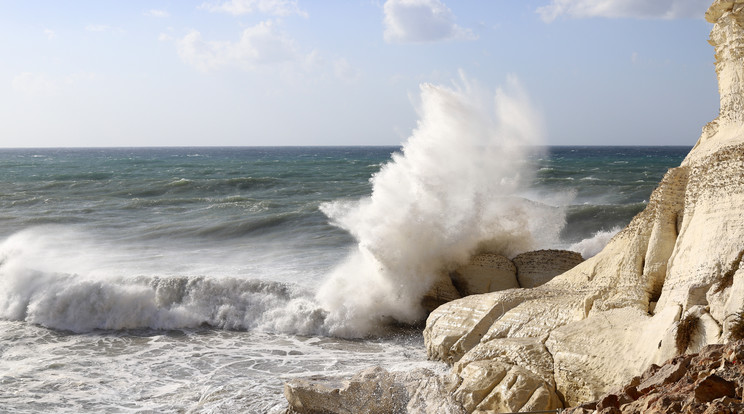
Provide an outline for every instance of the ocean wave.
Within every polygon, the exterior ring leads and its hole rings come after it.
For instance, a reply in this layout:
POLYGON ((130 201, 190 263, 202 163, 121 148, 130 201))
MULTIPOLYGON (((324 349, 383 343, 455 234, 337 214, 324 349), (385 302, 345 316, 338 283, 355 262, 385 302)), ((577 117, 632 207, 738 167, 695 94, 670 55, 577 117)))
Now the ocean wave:
POLYGON ((9 268, 5 264, 0 270, 0 277, 6 286, 0 289, 0 318, 24 321, 51 328, 79 333, 96 330, 153 329, 180 329, 204 326, 234 330, 261 330, 299 334, 322 334, 325 314, 315 303, 309 294, 296 287, 281 283, 261 280, 245 280, 233 278, 186 277, 149 277, 102 279, 89 279, 82 275, 58 273, 47 273, 26 269, 22 270, 9 268))
POLYGON ((181 195, 191 194, 195 197, 201 197, 238 191, 239 192, 263 190, 281 186, 284 180, 274 177, 236 177, 232 178, 198 179, 181 178, 168 180, 161 180, 145 182, 139 187, 125 188, 113 193, 114 196, 121 197, 148 198, 161 197, 167 195, 181 195))
POLYGON ((591 237, 598 231, 608 231, 614 228, 623 227, 629 223, 632 218, 646 207, 647 203, 641 202, 642 203, 620 204, 591 204, 573 205, 566 208, 566 224, 561 233, 561 239, 574 243, 591 237))
POLYGON ((396 153, 372 178, 372 194, 354 203, 345 201, 323 204, 322 209, 333 224, 349 232, 357 240, 357 247, 331 274, 319 290, 317 298, 329 312, 334 333, 357 335, 376 329, 381 317, 408 324, 418 321, 425 315, 419 302, 443 268, 466 262, 475 251, 482 249, 512 255, 535 248, 557 235, 564 220, 559 209, 528 201, 518 196, 527 186, 535 173, 527 161, 529 154, 526 145, 539 143, 542 136, 541 121, 515 79, 511 79, 509 92, 500 89, 495 97, 481 90, 476 83, 462 76, 462 85, 451 88, 426 84, 421 87, 421 118, 400 153, 396 153))
POLYGON ((163 330, 196 328, 206 326, 218 329, 249 330, 306 335, 327 335, 330 331, 326 319, 326 312, 315 302, 313 289, 297 284, 249 277, 166 274, 164 266, 139 266, 146 258, 101 245, 84 234, 57 227, 40 227, 22 231, 13 235, 0 244, 0 319, 22 321, 50 328, 80 333, 101 330, 156 329, 163 330))

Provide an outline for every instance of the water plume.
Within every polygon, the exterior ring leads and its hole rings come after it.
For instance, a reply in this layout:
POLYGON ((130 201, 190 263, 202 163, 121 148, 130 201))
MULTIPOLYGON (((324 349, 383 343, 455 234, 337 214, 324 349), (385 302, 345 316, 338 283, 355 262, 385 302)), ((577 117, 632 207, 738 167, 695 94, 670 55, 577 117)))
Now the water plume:
POLYGON ((345 261, 336 268, 318 291, 317 300, 329 312, 325 323, 331 334, 345 336, 364 336, 375 332, 384 322, 395 321, 413 323, 423 316, 420 300, 441 271, 463 263, 479 250, 493 251, 509 256, 537 247, 542 238, 556 240, 563 223, 562 212, 517 196, 532 179, 532 169, 527 161, 528 153, 542 143, 542 122, 516 78, 509 78, 506 87, 496 90, 495 94, 486 92, 475 82, 462 75, 458 83, 451 87, 423 84, 420 93, 419 121, 411 136, 398 153, 371 178, 373 189, 371 196, 355 202, 339 201, 323 205, 322 209, 334 224, 350 232, 359 243, 345 261))

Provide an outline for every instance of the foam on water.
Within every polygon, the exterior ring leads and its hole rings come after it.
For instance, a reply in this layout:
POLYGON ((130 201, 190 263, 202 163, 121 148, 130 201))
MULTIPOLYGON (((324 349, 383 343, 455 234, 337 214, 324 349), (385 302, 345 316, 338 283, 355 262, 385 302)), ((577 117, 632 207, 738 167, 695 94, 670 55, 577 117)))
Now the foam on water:
POLYGON ((443 372, 446 366, 426 360, 421 339, 408 336, 381 340, 349 341, 339 339, 263 333, 255 331, 232 331, 205 329, 166 331, 136 331, 96 332, 83 335, 73 335, 18 322, 0 321, 0 381, 3 410, 19 413, 140 412, 217 412, 284 413, 287 404, 282 394, 283 382, 297 377, 350 375, 372 365, 380 365, 391 371, 425 368, 443 372))
POLYGON ((316 334, 322 333, 324 314, 316 305, 311 291, 297 284, 251 278, 240 278, 235 275, 207 276, 199 272, 209 267, 197 260, 179 264, 173 257, 148 263, 146 255, 140 256, 141 251, 130 252, 105 248, 91 240, 86 240, 83 234, 58 226, 27 229, 15 234, 0 244, 0 318, 28 322, 52 328, 77 332, 87 332, 97 329, 115 330, 143 328, 164 329, 194 328, 204 325, 227 329, 316 334), (181 268, 190 270, 181 274, 181 268))
POLYGON ((322 209, 336 225, 350 232, 358 242, 357 247, 331 275, 318 293, 318 300, 329 313, 327 324, 331 333, 344 336, 362 336, 374 331, 383 323, 391 319, 404 322, 414 322, 423 316, 419 301, 442 270, 464 263, 479 249, 499 252, 508 256, 555 242, 563 222, 562 212, 542 204, 525 200, 517 195, 531 180, 533 172, 526 159, 530 147, 542 143, 541 121, 515 78, 510 78, 506 89, 498 89, 494 97, 462 75, 459 85, 448 87, 425 84, 421 87, 420 121, 400 152, 372 178, 372 195, 355 202, 337 202, 323 205, 322 209))

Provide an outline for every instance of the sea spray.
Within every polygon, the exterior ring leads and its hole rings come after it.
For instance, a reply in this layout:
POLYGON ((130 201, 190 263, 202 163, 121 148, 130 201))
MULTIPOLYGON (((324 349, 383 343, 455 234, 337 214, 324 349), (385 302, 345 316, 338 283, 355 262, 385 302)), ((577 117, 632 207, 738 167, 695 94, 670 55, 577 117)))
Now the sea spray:
POLYGON ((609 230, 600 230, 590 237, 573 244, 567 248, 569 250, 579 252, 585 260, 598 254, 621 229, 620 227, 615 227, 609 230))
POLYGON ((563 222, 562 213, 556 209, 518 197, 519 192, 531 181, 533 172, 525 159, 542 141, 542 122, 515 78, 509 78, 506 89, 498 89, 494 97, 463 76, 458 86, 450 87, 422 84, 418 125, 402 148, 372 179, 372 195, 356 202, 342 201, 322 205, 322 209, 334 224, 350 232, 359 243, 343 263, 336 268, 319 290, 317 300, 329 312, 326 322, 330 334, 345 336, 364 336, 375 332, 382 324, 391 320, 412 324, 423 316, 419 301, 441 272, 465 262, 479 250, 489 250, 509 256, 540 246, 540 239, 556 241, 563 222))

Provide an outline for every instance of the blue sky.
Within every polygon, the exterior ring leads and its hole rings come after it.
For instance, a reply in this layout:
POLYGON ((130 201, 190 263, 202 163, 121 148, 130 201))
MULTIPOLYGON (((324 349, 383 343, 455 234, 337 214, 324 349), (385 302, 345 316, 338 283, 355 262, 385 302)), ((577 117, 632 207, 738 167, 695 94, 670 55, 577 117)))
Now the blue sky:
POLYGON ((711 25, 701 18, 711 0, 265 0, 59 1, 7 0, 0 3, 0 141, 1 147, 196 145, 383 145, 403 143, 417 123, 416 102, 421 82, 450 85, 460 71, 493 91, 515 75, 544 117, 548 145, 693 145, 703 125, 718 114, 718 97, 713 51, 707 40, 711 25))

